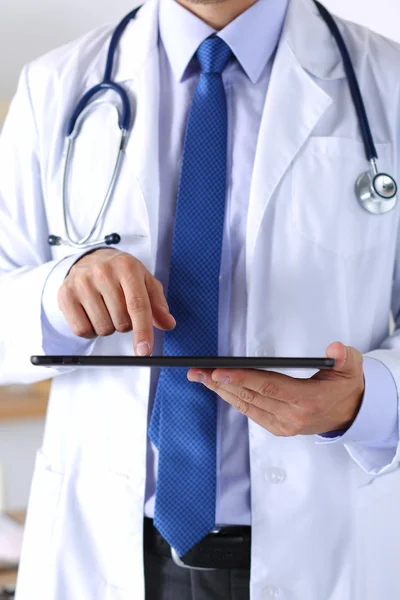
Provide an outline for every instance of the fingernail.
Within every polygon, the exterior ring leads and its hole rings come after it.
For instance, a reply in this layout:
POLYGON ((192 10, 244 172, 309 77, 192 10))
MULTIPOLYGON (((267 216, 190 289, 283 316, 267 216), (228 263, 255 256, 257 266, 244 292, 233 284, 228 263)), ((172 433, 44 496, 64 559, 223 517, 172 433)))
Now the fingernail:
POLYGON ((149 352, 149 345, 147 342, 143 341, 141 342, 139 342, 136 346, 136 354, 140 356, 146 356, 149 352))
POLYGON ((176 325, 176 321, 175 319, 171 314, 168 307, 162 306, 159 308, 165 313, 171 318, 172 318, 176 325))
POLYGON ((203 383, 205 381, 205 377, 204 374, 200 373, 196 373, 192 375, 191 381, 199 382, 203 383))
POLYGON ((213 375, 212 377, 214 381, 221 383, 230 383, 231 379, 229 376, 221 376, 213 375))

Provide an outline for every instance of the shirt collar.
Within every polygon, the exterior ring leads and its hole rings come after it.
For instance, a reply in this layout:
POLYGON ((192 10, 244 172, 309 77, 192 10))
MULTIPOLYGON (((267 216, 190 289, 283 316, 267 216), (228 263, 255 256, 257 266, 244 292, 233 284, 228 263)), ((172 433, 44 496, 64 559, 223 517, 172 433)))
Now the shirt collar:
POLYGON ((256 83, 266 65, 273 55, 279 40, 284 21, 289 0, 258 0, 224 28, 218 32, 184 7, 175 0, 159 0, 159 33, 171 66, 175 80, 181 82, 192 58, 199 46, 206 38, 215 33, 227 43, 251 81, 256 83))

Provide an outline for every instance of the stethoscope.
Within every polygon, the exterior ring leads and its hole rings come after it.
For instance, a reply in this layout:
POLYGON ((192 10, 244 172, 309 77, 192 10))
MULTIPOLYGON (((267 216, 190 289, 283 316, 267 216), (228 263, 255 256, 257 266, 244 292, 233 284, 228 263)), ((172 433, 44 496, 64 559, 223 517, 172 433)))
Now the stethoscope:
MULTIPOLYGON (((62 193, 63 217, 65 232, 65 239, 54 235, 49 236, 48 241, 50 245, 66 245, 81 249, 88 248, 103 244, 116 246, 121 240, 119 233, 112 233, 101 239, 91 239, 103 222, 106 211, 110 203, 118 178, 123 158, 127 138, 131 123, 131 107, 127 93, 121 86, 112 81, 112 75, 115 53, 121 37, 130 21, 134 19, 141 5, 127 15, 117 27, 110 41, 104 78, 102 82, 91 89, 85 94, 76 107, 67 126, 66 139, 66 151, 63 178, 62 193), (88 111, 98 104, 106 102, 98 100, 91 102, 93 97, 103 91, 113 91, 118 95, 122 105, 122 111, 112 103, 117 112, 120 135, 120 142, 118 154, 109 186, 97 217, 90 231, 80 240, 72 239, 68 223, 67 212, 68 182, 74 145, 83 119, 88 111)), ((377 164, 378 156, 374 143, 365 107, 350 56, 342 36, 334 19, 324 6, 314 0, 319 11, 335 40, 341 55, 362 135, 367 159, 370 164, 370 170, 360 175, 355 184, 356 195, 362 207, 369 212, 378 215, 391 211, 396 205, 397 184, 393 177, 385 173, 379 172, 377 164)))

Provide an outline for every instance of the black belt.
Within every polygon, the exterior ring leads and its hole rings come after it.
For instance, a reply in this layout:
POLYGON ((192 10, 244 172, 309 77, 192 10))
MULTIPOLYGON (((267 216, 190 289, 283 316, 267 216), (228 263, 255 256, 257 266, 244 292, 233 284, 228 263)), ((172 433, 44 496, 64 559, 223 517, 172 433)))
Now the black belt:
POLYGON ((182 557, 179 557, 154 526, 153 520, 145 517, 144 522, 144 550, 149 553, 164 557, 172 558, 176 564, 182 567, 211 570, 216 569, 250 569, 251 526, 230 526, 222 527, 211 532, 182 557))

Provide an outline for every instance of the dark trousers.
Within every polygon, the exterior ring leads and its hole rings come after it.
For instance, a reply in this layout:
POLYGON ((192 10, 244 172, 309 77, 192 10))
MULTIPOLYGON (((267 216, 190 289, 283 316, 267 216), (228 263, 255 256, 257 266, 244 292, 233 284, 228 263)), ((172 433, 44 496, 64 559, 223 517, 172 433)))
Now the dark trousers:
POLYGON ((200 571, 178 567, 171 558, 157 556, 145 551, 145 574, 146 600, 249 600, 249 590, 250 570, 230 570, 200 571))

